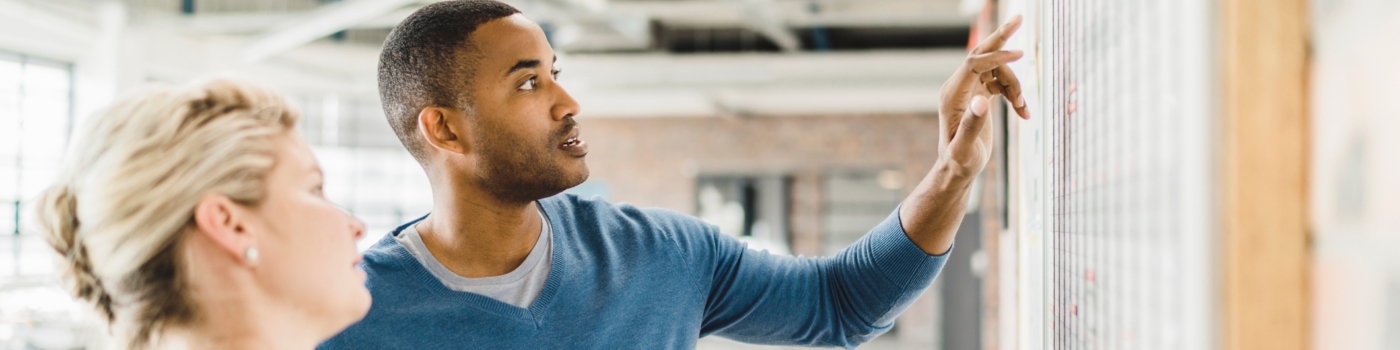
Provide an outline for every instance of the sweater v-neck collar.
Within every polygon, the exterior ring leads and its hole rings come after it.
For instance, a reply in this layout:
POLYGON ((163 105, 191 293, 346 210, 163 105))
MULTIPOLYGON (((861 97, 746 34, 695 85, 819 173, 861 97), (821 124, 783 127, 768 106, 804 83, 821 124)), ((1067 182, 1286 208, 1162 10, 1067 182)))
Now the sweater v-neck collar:
MULTIPOLYGON (((412 278, 422 280, 428 288, 428 292, 437 297, 458 301, 463 305, 491 313, 516 322, 531 325, 537 328, 541 327, 541 320, 545 311, 557 292, 563 276, 567 275, 568 265, 562 261, 564 254, 560 253, 560 246, 564 241, 561 236, 567 233, 562 223, 564 213, 558 206, 555 197, 535 201, 542 210, 552 231, 550 237, 551 243, 554 247, 549 258, 550 270, 542 289, 528 308, 523 308, 475 293, 454 291, 444 285, 415 258, 401 260, 411 261, 403 267, 412 278)), ((424 216, 397 227, 386 239, 393 240, 398 252, 412 257, 412 254, 394 238, 404 230, 429 216, 424 216)))

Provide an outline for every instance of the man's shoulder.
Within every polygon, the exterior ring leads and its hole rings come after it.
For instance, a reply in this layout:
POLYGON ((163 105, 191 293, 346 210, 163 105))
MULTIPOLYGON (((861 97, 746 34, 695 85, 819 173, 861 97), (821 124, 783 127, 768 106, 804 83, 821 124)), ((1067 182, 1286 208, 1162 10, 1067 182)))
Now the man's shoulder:
POLYGON ((612 203, 598 196, 585 198, 566 193, 540 200, 551 220, 562 220, 565 226, 590 227, 606 228, 610 231, 656 230, 677 232, 705 230, 708 224, 693 216, 672 209, 650 207, 643 208, 627 203, 612 203))
POLYGON ((556 225, 563 233, 565 241, 578 242, 570 247, 586 250, 590 254, 644 258, 675 259, 682 261, 691 261, 708 256, 719 240, 717 228, 693 216, 673 210, 660 208, 642 208, 626 203, 611 203, 599 197, 582 198, 569 194, 564 194, 541 201, 552 221, 557 217, 560 222, 556 225))
POLYGON ((416 262, 410 252, 395 239, 397 232, 391 232, 383 237, 368 249, 363 252, 363 260, 360 266, 367 274, 367 285, 372 288, 383 283, 377 283, 386 278, 396 278, 405 276, 399 272, 411 267, 416 266, 416 262))

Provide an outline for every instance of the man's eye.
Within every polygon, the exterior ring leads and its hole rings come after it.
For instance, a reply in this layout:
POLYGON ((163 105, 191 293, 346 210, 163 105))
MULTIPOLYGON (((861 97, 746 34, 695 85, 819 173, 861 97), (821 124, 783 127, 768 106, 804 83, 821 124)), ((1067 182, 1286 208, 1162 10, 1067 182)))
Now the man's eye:
POLYGON ((557 80, 559 75, 561 72, 561 70, 555 70, 551 72, 551 75, 554 80, 557 80))
POLYGON ((518 89, 523 90, 533 90, 535 87, 535 79, 537 78, 531 78, 518 87, 518 89))

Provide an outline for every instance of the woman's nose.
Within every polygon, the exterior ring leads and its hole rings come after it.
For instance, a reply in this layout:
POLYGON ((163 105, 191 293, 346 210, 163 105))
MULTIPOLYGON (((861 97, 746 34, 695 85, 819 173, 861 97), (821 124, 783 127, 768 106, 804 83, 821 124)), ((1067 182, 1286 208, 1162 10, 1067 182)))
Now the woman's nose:
POLYGON ((365 228, 365 224, 360 220, 352 215, 349 216, 351 229, 353 234, 353 238, 358 241, 364 234, 365 228))

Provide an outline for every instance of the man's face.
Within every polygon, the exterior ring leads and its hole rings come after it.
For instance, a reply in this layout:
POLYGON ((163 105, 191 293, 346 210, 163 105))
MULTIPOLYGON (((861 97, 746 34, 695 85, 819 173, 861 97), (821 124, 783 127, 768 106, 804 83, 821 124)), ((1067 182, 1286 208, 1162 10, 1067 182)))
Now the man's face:
POLYGON ((469 86, 472 114, 466 122, 471 148, 467 153, 473 156, 477 165, 474 182, 503 200, 525 202, 551 196, 585 181, 589 173, 584 160, 588 145, 578 138, 579 129, 573 118, 579 111, 579 105, 556 81, 555 55, 540 27, 519 13, 480 25, 471 37, 476 46, 474 74, 469 86))

